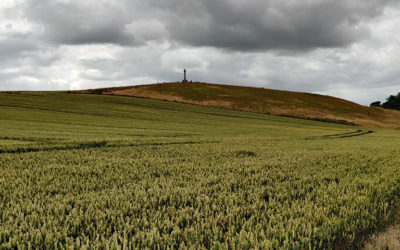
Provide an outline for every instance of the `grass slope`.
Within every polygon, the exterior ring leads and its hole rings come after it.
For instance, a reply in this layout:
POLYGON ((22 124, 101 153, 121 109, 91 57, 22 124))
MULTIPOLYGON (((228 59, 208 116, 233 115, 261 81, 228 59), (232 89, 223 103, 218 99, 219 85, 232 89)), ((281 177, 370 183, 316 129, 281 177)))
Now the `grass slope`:
POLYGON ((139 98, 99 95, 70 94, 55 92, 0 92, 0 248, 162 248, 260 248, 265 249, 342 248, 357 245, 369 234, 378 230, 391 221, 400 194, 400 136, 397 131, 375 129, 371 131, 352 126, 198 106, 139 98))
POLYGON ((358 104, 334 97, 314 94, 275 90, 270 89, 246 87, 191 82, 189 83, 169 83, 113 88, 78 91, 81 93, 88 93, 133 96, 172 101, 239 110, 246 111, 311 119, 318 119, 327 121, 361 125, 361 126, 379 128, 400 128, 400 112, 396 111, 364 106, 358 104))

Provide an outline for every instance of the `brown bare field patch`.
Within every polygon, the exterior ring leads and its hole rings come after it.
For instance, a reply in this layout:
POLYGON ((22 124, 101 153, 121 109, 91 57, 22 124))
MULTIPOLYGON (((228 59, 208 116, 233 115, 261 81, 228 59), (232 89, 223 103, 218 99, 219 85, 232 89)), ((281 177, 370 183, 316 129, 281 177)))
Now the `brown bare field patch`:
POLYGON ((388 249, 391 250, 400 249, 400 227, 398 224, 397 226, 393 226, 388 228, 388 229, 381 233, 375 235, 370 238, 366 243, 364 249, 367 250, 384 250, 388 249))

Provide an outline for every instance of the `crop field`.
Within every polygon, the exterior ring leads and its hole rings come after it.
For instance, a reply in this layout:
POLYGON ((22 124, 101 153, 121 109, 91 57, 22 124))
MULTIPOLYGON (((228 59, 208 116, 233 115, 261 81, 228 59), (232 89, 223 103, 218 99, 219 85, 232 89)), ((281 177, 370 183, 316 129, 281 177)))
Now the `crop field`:
POLYGON ((393 130, 367 129, 359 127, 205 107, 169 102, 127 97, 74 94, 55 92, 0 92, 0 248, 168 248, 285 248, 296 249, 311 248, 358 247, 365 237, 390 223, 399 203, 400 191, 400 132, 393 130))

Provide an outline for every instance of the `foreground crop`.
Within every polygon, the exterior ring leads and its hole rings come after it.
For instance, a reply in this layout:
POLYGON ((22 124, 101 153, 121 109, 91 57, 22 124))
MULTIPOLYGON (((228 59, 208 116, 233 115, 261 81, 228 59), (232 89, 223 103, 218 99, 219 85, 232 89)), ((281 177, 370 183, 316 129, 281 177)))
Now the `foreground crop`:
POLYGON ((37 97, 23 94, 3 94, 1 101, 0 148, 0 246, 46 248, 72 246, 101 248, 121 246, 132 247, 177 247, 287 248, 355 246, 366 236, 387 223, 390 219, 400 191, 399 137, 396 132, 380 130, 369 131, 341 125, 253 114, 130 98, 85 96, 54 93, 37 97))

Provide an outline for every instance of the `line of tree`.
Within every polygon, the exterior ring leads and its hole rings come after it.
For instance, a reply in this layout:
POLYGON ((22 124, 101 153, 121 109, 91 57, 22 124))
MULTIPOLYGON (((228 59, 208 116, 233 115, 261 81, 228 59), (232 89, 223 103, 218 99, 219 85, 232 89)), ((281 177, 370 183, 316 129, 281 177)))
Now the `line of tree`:
POLYGON ((374 102, 369 105, 372 107, 382 107, 387 109, 391 109, 400 110, 400 92, 396 95, 390 95, 386 100, 386 102, 382 103, 379 101, 374 102))

